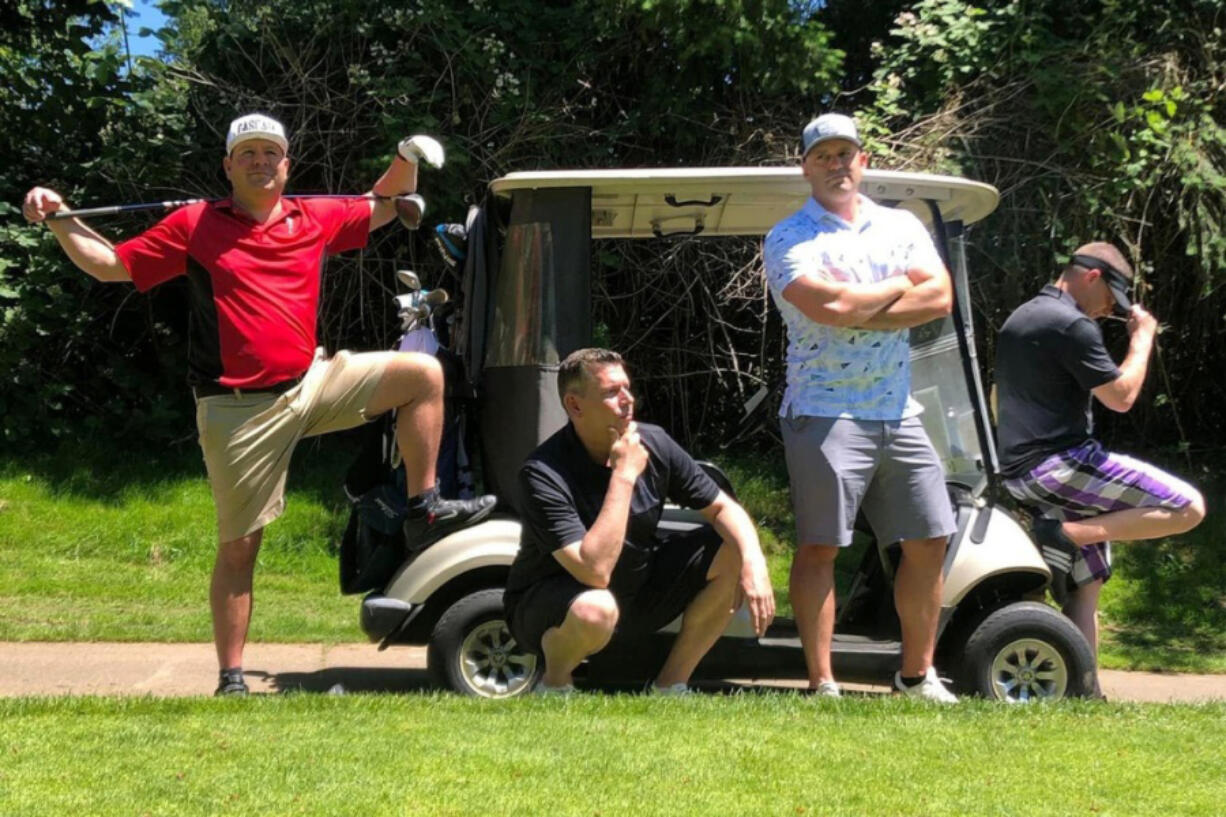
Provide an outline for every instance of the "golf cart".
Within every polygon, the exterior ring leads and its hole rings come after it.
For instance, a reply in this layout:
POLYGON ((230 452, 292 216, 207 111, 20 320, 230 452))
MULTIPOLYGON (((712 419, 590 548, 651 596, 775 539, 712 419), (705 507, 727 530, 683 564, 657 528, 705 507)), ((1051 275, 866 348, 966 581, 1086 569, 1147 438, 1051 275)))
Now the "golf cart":
MULTIPOLYGON (((591 344, 590 259, 592 241, 675 236, 762 236, 775 222, 801 207, 810 191, 798 167, 575 171, 513 173, 493 181, 487 201, 470 214, 461 293, 462 318, 455 342, 476 407, 469 419, 486 491, 501 498, 498 514, 407 557, 382 588, 363 598, 361 627, 381 648, 396 644, 427 645, 429 669, 440 684, 464 694, 506 698, 529 690, 543 667, 512 640, 503 618, 501 592, 521 536, 514 505, 515 474, 528 453, 567 421, 556 395, 557 364, 568 352, 591 344)), ((1024 529, 1000 503, 995 452, 975 352, 962 233, 995 209, 999 193, 989 185, 952 177, 867 170, 861 190, 880 204, 910 209, 928 225, 954 279, 955 306, 950 317, 912 330, 912 387, 928 434, 943 460, 959 527, 948 548, 936 664, 958 692, 1018 702, 1089 695, 1095 689, 1094 656, 1078 628, 1042 600, 1051 575, 1024 529)), ((891 583, 901 555, 898 543, 876 542, 865 528, 863 557, 838 610, 833 656, 835 675, 845 681, 886 684, 899 664, 901 645, 891 583)), ((756 637, 742 608, 693 678, 806 678, 804 658, 794 621, 779 617, 763 637, 756 637)), ((584 663, 588 678, 603 683, 648 680, 659 667, 680 624, 680 618, 644 641, 613 644, 584 663)), ((698 513, 672 508, 665 511, 664 531, 683 531, 704 523, 698 513)), ((724 474, 709 466, 723 488, 736 495, 724 474)))

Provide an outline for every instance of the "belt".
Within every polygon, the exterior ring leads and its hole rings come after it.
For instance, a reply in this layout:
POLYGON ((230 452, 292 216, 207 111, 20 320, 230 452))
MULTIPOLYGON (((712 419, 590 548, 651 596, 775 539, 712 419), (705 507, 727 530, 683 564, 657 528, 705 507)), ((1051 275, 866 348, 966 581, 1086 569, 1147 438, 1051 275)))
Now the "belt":
POLYGON ((260 394, 269 394, 280 395, 297 386, 303 380, 302 375, 270 385, 244 389, 223 386, 214 382, 199 384, 192 387, 193 394, 197 400, 205 397, 220 396, 232 396, 238 398, 260 394))

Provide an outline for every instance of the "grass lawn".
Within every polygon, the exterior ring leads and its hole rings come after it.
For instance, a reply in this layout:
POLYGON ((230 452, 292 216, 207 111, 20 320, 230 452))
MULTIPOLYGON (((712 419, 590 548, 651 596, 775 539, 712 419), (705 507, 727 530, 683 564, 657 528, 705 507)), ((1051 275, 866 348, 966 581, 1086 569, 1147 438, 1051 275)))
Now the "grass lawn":
POLYGON ((1226 706, 1107 706, 1081 701, 1050 707, 1014 708, 977 702, 941 709, 896 699, 817 700, 784 693, 663 699, 624 695, 486 702, 447 696, 272 696, 242 700, 182 699, 0 700, 0 812, 10 817, 74 814, 105 815, 347 814, 384 815, 548 814, 553 815, 934 815, 1218 815, 1226 792, 1226 706))
MULTIPOLYGON (((215 546, 213 508, 198 451, 192 443, 153 454, 80 447, 72 452, 30 460, 0 459, 0 640, 210 641, 207 589, 215 546)), ((1117 548, 1117 575, 1103 593, 1103 667, 1226 672, 1226 523, 1211 514, 1204 526, 1175 542, 1117 548)), ((267 530, 256 578, 257 607, 250 636, 255 641, 340 642, 364 639, 357 626, 357 599, 338 594, 334 545, 339 541, 348 513, 339 482, 352 457, 353 441, 336 436, 301 445, 290 475, 288 512, 267 530)), ((765 458, 733 460, 717 457, 729 472, 741 498, 759 524, 782 614, 791 614, 786 592, 791 551, 792 519, 783 464, 765 458)), ((857 557, 847 553, 837 566, 845 575, 854 569, 857 557)))

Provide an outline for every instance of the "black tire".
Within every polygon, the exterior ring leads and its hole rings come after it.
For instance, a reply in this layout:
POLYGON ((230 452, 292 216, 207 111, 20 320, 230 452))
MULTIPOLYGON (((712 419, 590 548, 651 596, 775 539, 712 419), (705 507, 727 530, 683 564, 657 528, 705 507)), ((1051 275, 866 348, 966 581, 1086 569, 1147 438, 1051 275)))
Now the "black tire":
POLYGON ((1084 636, 1070 620, 1053 608, 1039 602, 1015 602, 987 614, 971 631, 962 650, 961 665, 957 686, 961 693, 1018 703, 1095 695, 1096 687, 1095 658, 1084 636))
POLYGON ((475 697, 508 698, 523 694, 532 688, 543 670, 543 663, 534 655, 519 648, 507 628, 502 600, 503 592, 499 587, 475 592, 460 599, 444 612, 433 629, 427 649, 427 666, 436 683, 461 694, 475 697))

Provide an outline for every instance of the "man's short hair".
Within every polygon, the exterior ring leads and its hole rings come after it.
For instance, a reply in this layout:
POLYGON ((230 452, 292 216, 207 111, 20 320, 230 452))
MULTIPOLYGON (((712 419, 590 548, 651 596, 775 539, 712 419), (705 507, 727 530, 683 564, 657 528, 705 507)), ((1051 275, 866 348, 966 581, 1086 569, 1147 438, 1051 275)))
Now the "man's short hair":
POLYGON ((585 386, 585 382, 591 379, 593 371, 599 366, 614 365, 624 365, 624 360, 621 355, 614 351, 602 348, 583 348, 570 353, 559 365, 557 384, 559 399, 563 400, 567 393, 581 391, 585 386))
MULTIPOLYGON (((1079 247, 1074 251, 1073 256, 1084 256, 1104 261, 1130 279, 1135 275, 1131 265, 1117 247, 1110 243, 1098 241, 1085 244, 1079 247)), ((1063 272, 1067 274, 1079 268, 1085 268, 1083 264, 1070 263, 1065 266, 1063 272)))

